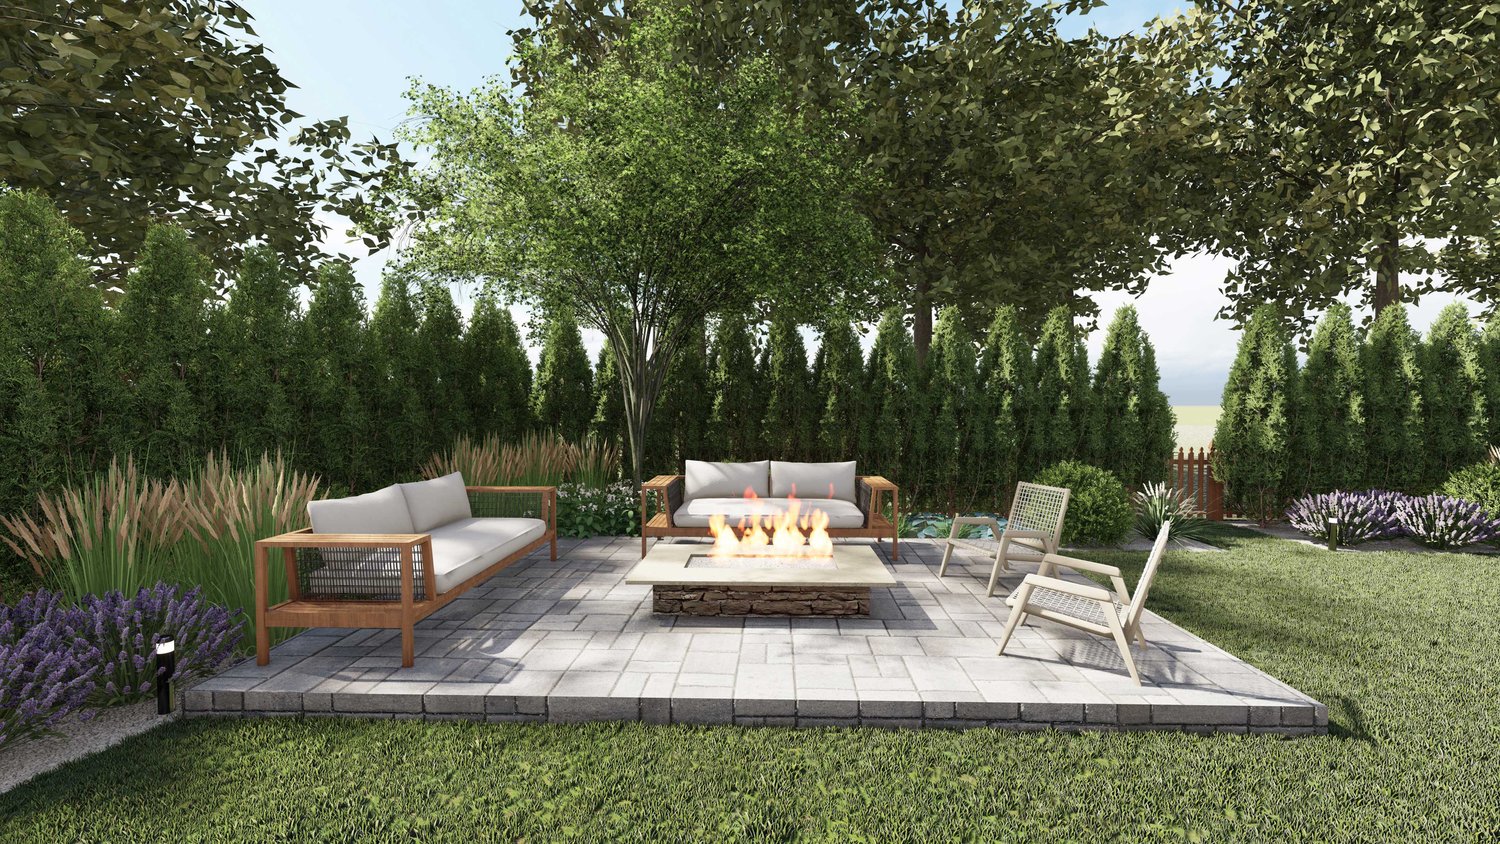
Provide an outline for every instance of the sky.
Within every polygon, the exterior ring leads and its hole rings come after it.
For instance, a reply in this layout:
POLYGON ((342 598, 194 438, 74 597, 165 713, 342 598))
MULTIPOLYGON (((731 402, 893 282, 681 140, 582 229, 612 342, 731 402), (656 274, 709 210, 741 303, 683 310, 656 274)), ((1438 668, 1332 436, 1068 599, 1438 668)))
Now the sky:
MULTIPOLYGON (((374 134, 387 141, 406 116, 405 93, 413 79, 463 89, 475 87, 491 76, 504 75, 511 39, 507 33, 524 22, 519 0, 422 0, 242 0, 255 19, 255 29, 287 79, 299 86, 287 94, 290 107, 314 119, 347 115, 356 138, 374 134)), ((1221 292, 1223 277, 1234 263, 1217 255, 1194 255, 1175 261, 1167 274, 1152 279, 1141 297, 1117 293, 1095 294, 1105 322, 1119 305, 1134 303, 1156 348, 1164 390, 1175 405, 1217 405, 1233 357, 1239 332, 1215 316, 1226 301, 1221 292)), ((1172 14, 1188 5, 1180 0, 1116 0, 1084 17, 1065 21, 1064 35, 1080 34, 1092 25, 1110 36, 1136 29, 1155 16, 1172 14)), ((380 253, 356 261, 355 269, 373 303, 388 254, 380 253)), ((1430 295, 1411 311, 1412 324, 1423 331, 1452 296, 1430 295)), ((591 356, 598 353, 603 337, 587 330, 584 339, 591 356)), ((474 290, 459 287, 454 296, 467 313, 474 290)), ((1092 359, 1097 359, 1104 331, 1093 332, 1089 343, 1092 359)), ((517 319, 525 320, 525 310, 516 308, 517 319)))

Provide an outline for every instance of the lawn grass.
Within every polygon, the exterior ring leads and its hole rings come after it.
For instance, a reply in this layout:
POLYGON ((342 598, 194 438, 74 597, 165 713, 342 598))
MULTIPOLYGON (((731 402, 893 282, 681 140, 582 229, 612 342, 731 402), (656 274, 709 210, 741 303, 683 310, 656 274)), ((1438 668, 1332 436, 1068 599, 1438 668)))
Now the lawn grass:
MULTIPOLYGON (((768 729, 275 720, 179 722, 54 772, 0 798, 0 841, 69 840, 278 841, 705 840, 946 841, 950 840, 1491 841, 1500 822, 1500 588, 1490 559, 1458 554, 1340 553, 1224 529, 1225 553, 1172 552, 1152 592, 1152 608, 1329 704, 1332 735, 1314 738, 1185 735, 768 729)), ((1095 554, 1138 571, 1143 553, 1095 554)))

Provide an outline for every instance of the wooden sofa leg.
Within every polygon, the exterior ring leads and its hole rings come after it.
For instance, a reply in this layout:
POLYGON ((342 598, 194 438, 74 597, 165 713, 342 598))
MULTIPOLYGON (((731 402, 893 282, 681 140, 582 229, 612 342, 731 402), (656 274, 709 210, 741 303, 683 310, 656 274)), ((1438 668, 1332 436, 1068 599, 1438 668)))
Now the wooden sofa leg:
POLYGON ((402 652, 402 668, 412 667, 414 663, 414 626, 409 622, 405 622, 401 628, 402 652))
POLYGON ((550 560, 556 561, 558 556, 557 551, 557 540, 555 531, 550 540, 550 560))

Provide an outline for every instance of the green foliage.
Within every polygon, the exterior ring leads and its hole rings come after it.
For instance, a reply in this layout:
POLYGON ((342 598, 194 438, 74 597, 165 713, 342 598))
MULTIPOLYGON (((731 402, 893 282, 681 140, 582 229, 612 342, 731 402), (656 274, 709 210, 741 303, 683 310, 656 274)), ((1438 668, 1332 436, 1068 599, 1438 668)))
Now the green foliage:
POLYGON ((1186 540, 1203 541, 1212 534, 1211 525, 1198 511, 1196 499, 1183 490, 1169 486, 1161 482, 1148 482, 1134 495, 1135 515, 1132 527, 1137 536, 1152 541, 1156 539, 1163 524, 1170 519, 1172 526, 1169 536, 1171 541, 1180 543, 1186 540))
POLYGON ((416 338, 421 390, 426 398, 428 410, 427 443, 434 446, 472 428, 469 406, 471 381, 465 365, 462 319, 447 283, 434 279, 424 279, 418 288, 420 315, 420 325, 416 338))
POLYGON ((1168 399, 1159 386, 1159 376, 1152 344, 1141 328, 1135 307, 1126 305, 1118 310, 1108 330, 1094 377, 1090 427, 1088 433, 1092 458, 1096 464, 1113 472, 1131 487, 1165 479, 1175 443, 1175 418, 1168 399))
POLYGON ((983 393, 978 410, 981 422, 987 429, 980 432, 980 460, 969 466, 971 472, 988 474, 980 482, 991 484, 995 502, 1008 500, 1015 484, 1039 468, 1033 461, 1034 449, 1031 442, 1033 413, 1037 399, 1031 347, 1021 326, 1019 311, 1013 306, 1003 306, 996 311, 980 354, 978 378, 983 393))
POLYGON ((1118 477, 1107 470, 1069 459, 1045 468, 1036 477, 1035 482, 1044 485, 1068 488, 1072 492, 1063 528, 1062 542, 1071 545, 1114 545, 1122 541, 1131 529, 1134 513, 1129 495, 1118 477))
POLYGON ((482 291, 477 298, 463 342, 463 349, 473 427, 476 432, 493 433, 505 440, 515 439, 534 426, 530 405, 532 378, 531 366, 517 326, 508 309, 490 292, 482 291))
POLYGON ((763 397, 762 381, 754 377, 757 361, 750 329, 742 313, 729 312, 721 315, 715 325, 711 350, 710 389, 712 395, 709 423, 709 438, 725 458, 740 461, 764 459, 760 454, 760 428, 763 397))
POLYGON ((623 400, 620 382, 611 349, 606 344, 600 350, 594 369, 594 411, 589 428, 590 434, 598 439, 615 444, 617 448, 623 448, 626 441, 623 412, 623 400))
POLYGON ((620 482, 604 486, 564 483, 558 489, 557 529, 559 537, 582 538, 601 536, 636 536, 640 535, 639 490, 629 482, 620 482))
POLYGON ((681 61, 680 40, 693 32, 685 9, 649 3, 600 34, 609 46, 578 62, 557 27, 546 25, 518 33, 516 86, 497 81, 466 96, 430 86, 412 91, 415 112, 407 139, 431 154, 431 165, 414 175, 400 195, 422 211, 413 264, 440 269, 446 277, 483 278, 536 305, 571 308, 586 325, 603 333, 617 358, 636 478, 644 471, 646 433, 671 363, 712 313, 745 312, 769 303, 803 310, 866 300, 876 254, 869 224, 853 204, 864 174, 844 158, 841 134, 822 111, 797 108, 796 93, 761 53, 725 56, 711 69, 681 61))
POLYGON ((367 346, 366 307, 363 290, 348 264, 332 261, 321 267, 301 328, 301 351, 297 356, 304 369, 302 375, 304 414, 300 423, 307 432, 309 448, 308 462, 321 477, 350 491, 364 489, 381 476, 371 471, 375 422, 370 411, 374 372, 370 359, 373 350, 367 346))
POLYGON ((548 312, 544 321, 543 337, 531 401, 533 416, 541 427, 554 430, 566 439, 579 440, 586 432, 593 408, 592 374, 578 325, 569 309, 559 308, 548 312))
POLYGON ((1488 429, 1484 390, 1485 375, 1480 368, 1480 339, 1463 304, 1453 303, 1443 309, 1430 327, 1428 338, 1421 351, 1424 428, 1423 442, 1426 453, 1424 488, 1437 487, 1454 471, 1482 458, 1485 454, 1488 429))
POLYGON ((723 447, 707 438, 707 425, 712 406, 705 335, 700 331, 679 349, 668 371, 666 382, 653 415, 657 423, 648 437, 651 459, 650 470, 666 473, 680 471, 685 459, 702 459, 703 454, 716 453, 723 447))
POLYGON ((977 381, 976 343, 965 328, 960 310, 950 307, 942 310, 936 329, 933 348, 927 360, 926 407, 932 418, 926 439, 922 443, 922 465, 929 494, 950 513, 972 505, 977 491, 972 471, 974 455, 981 449, 984 434, 979 413, 982 398, 977 381))
POLYGON ((779 313, 771 322, 767 342, 767 378, 761 384, 766 393, 766 408, 761 427, 761 442, 765 457, 781 460, 804 460, 812 451, 812 435, 815 410, 811 403, 810 377, 805 347, 798 324, 779 313))
POLYGON ((858 335, 848 321, 832 321, 821 331, 815 387, 813 391, 814 410, 821 410, 815 426, 817 458, 822 461, 838 461, 851 459, 858 455, 862 427, 864 423, 864 362, 858 335))
POLYGON ((0 192, 0 335, 0 485, 0 506, 6 513, 65 480, 69 471, 88 469, 96 454, 98 418, 106 412, 107 328, 101 300, 81 259, 83 240, 46 200, 30 192, 0 192))
POLYGON ((1500 519, 1500 464, 1492 461, 1484 461, 1459 469, 1449 476, 1440 490, 1444 495, 1478 504, 1491 519, 1500 519))
POLYGON ((301 315, 297 307, 296 280, 275 252, 267 247, 256 247, 246 251, 223 313, 223 353, 227 356, 218 363, 227 379, 223 382, 224 413, 228 431, 234 433, 229 445, 238 454, 258 454, 283 449, 296 454, 295 439, 305 434, 298 428, 291 381, 302 374, 301 364, 290 356, 301 315))
MULTIPOLYGON (((94 257, 114 284, 134 265, 150 230, 145 221, 169 221, 187 229, 221 274, 232 273, 248 243, 266 243, 301 273, 321 259, 320 245, 328 231, 319 214, 333 212, 367 221, 364 205, 382 200, 369 187, 404 168, 394 144, 352 143, 346 117, 295 127, 300 116, 285 105, 288 83, 252 30, 249 12, 231 0, 186 0, 145 4, 17 0, 0 17, 0 43, 9 44, 0 89, 0 184, 49 191, 65 216, 88 236, 78 254, 94 257)), ((387 230, 369 229, 367 245, 378 248, 388 242, 387 230)))
POLYGON ((1427 458, 1424 433, 1422 373, 1419 358, 1420 339, 1408 323, 1404 306, 1396 305, 1385 309, 1376 316, 1368 332, 1363 349, 1364 399, 1367 422, 1365 432, 1367 477, 1366 484, 1372 488, 1411 491, 1419 485, 1427 458))
POLYGON ((1500 113, 1484 68, 1500 65, 1500 41, 1494 37, 1493 7, 1482 0, 1403 4, 1267 0, 1249 10, 1223 1, 1171 23, 1183 61, 1201 44, 1209 88, 1204 115, 1212 129, 1200 135, 1218 165, 1209 171, 1213 211, 1199 216, 1216 250, 1238 259, 1228 281, 1235 313, 1243 317, 1259 302, 1277 303, 1289 318, 1327 307, 1342 293, 1360 291, 1363 301, 1382 309, 1436 286, 1431 271, 1441 269, 1442 287, 1456 291, 1491 291, 1490 276, 1467 261, 1447 259, 1495 247, 1495 209, 1500 200, 1500 113), (1402 273, 1413 279, 1411 288, 1400 287, 1402 273))
POLYGON ((421 381, 421 348, 416 339, 419 328, 419 315, 411 295, 410 281, 404 274, 390 273, 385 276, 370 322, 369 339, 370 359, 374 369, 374 399, 371 403, 372 417, 379 421, 374 432, 375 458, 379 463, 378 477, 393 478, 408 472, 427 455, 426 404, 418 386, 421 381))
POLYGON ((1480 339, 1479 353, 1480 357, 1480 367, 1484 380, 1484 400, 1489 419, 1486 433, 1485 444, 1490 445, 1500 444, 1500 310, 1496 310, 1487 321, 1480 339))
POLYGON ((1365 378, 1361 363, 1361 343, 1348 306, 1339 302, 1328 309, 1312 337, 1299 385, 1300 403, 1287 494, 1357 489, 1366 478, 1366 455, 1365 378))
POLYGON ((926 433, 917 410, 920 406, 913 341, 897 309, 885 311, 880 321, 866 367, 865 389, 868 405, 868 432, 862 448, 863 461, 870 472, 900 479, 909 486, 919 467, 912 458, 914 447, 926 433))
POLYGON ((1245 328, 1221 399, 1221 412, 1214 437, 1216 463, 1212 471, 1225 485, 1226 507, 1236 512, 1264 520, 1275 517, 1288 495, 1287 476, 1296 406, 1296 357, 1274 305, 1258 307, 1245 328))
POLYGON ((1079 331, 1074 325, 1072 312, 1066 307, 1060 306, 1048 313, 1035 354, 1036 401, 1033 407, 1032 438, 1036 451, 1033 461, 1035 465, 1047 465, 1088 454, 1090 411, 1090 391, 1087 352, 1079 331))

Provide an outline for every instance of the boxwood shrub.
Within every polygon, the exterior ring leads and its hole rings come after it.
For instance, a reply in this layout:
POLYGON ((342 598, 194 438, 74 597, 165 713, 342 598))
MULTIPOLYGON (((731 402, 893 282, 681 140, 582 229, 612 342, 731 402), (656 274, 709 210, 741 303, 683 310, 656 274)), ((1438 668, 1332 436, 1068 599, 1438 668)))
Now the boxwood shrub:
POLYGON ((1500 464, 1488 462, 1480 462, 1458 470, 1448 478, 1441 491, 1447 496, 1477 504, 1491 519, 1500 518, 1500 464))
POLYGON ((1062 542, 1072 545, 1116 545, 1124 539, 1131 528, 1134 512, 1129 495, 1120 479, 1109 471, 1077 461, 1063 461, 1045 469, 1035 478, 1038 484, 1069 488, 1072 492, 1063 530, 1062 542))

